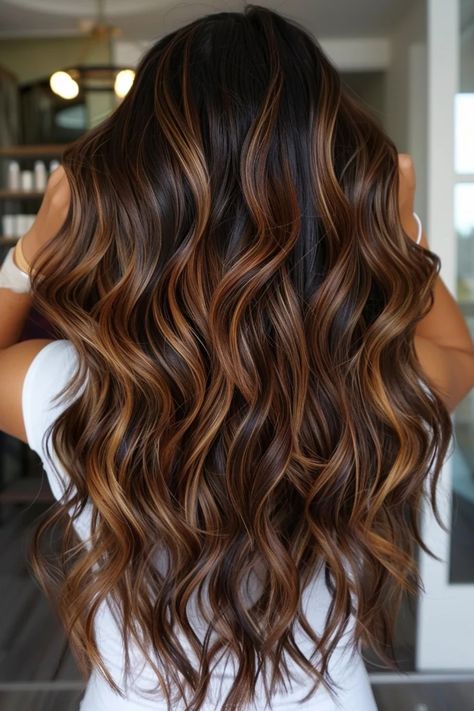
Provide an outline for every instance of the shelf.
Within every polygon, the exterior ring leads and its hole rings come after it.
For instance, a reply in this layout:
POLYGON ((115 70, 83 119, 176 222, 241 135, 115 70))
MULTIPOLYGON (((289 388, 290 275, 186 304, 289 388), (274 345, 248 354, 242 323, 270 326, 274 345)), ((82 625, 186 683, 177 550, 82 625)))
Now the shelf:
POLYGON ((0 157, 23 157, 49 155, 60 155, 69 144, 65 143, 66 144, 48 144, 40 145, 42 144, 20 145, 4 146, 0 147, 0 157))
POLYGON ((44 195, 44 191, 38 191, 34 190, 28 191, 22 190, 0 189, 0 199, 38 199, 44 195))

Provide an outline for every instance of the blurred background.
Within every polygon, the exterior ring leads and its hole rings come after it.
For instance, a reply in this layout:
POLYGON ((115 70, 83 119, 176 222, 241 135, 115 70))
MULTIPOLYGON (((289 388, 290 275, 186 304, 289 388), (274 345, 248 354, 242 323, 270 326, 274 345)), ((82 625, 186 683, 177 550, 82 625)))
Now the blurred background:
MULTIPOLYGON (((417 173, 416 211, 422 217, 431 247, 442 258, 442 277, 460 304, 470 328, 474 329, 474 0, 292 0, 288 2, 260 2, 307 26, 341 72, 344 83, 366 103, 402 152, 413 154, 417 173)), ((138 59, 155 40, 195 18, 215 11, 242 10, 243 3, 151 0, 81 0, 0 0, 0 257, 27 230, 39 206, 48 175, 60 161, 63 147, 107 116, 129 90, 138 59)), ((390 671, 367 649, 366 662, 380 711, 465 711, 474 708, 474 412, 474 391, 461 403, 453 417, 455 426, 454 448, 443 469, 439 497, 440 511, 449 530, 445 533, 425 510, 423 514, 424 539, 441 560, 435 561, 419 551, 419 564, 426 591, 417 600, 405 603, 397 620, 396 652, 401 672, 390 671)), ((0 432, 0 711, 68 711, 76 708, 84 686, 54 612, 33 579, 26 558, 32 527, 53 502, 38 457, 19 441, 0 432)), ((48 335, 48 324, 32 311, 22 338, 48 335)))

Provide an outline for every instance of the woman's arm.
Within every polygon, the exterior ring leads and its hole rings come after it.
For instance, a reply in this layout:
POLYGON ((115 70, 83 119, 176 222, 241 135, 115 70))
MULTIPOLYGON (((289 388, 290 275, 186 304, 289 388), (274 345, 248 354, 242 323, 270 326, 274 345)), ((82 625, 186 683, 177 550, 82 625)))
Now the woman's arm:
POLYGON ((0 288, 0 351, 18 342, 22 333, 32 305, 32 298, 30 294, 20 294, 5 288, 0 288))
MULTIPOLYGON (((52 341, 50 339, 32 339, 18 342, 32 305, 32 296, 28 293, 18 293, 6 288, 0 288, 0 430, 27 443, 22 410, 22 392, 25 375, 33 359, 42 348, 52 341)), ((50 176, 43 200, 32 227, 22 238, 23 255, 29 264, 36 253, 58 230, 63 223, 67 213, 70 196, 68 184, 63 167, 59 166, 50 176)))
MULTIPOLYGON (((31 263, 34 256, 51 238, 60 228, 66 217, 70 200, 70 189, 63 166, 59 166, 50 175, 40 208, 31 227, 22 237, 22 251, 27 263, 31 263)), ((32 298, 30 294, 20 294, 5 288, 0 288, 0 351, 18 342, 22 332, 32 304, 32 298)))
MULTIPOLYGON (((415 349, 419 360, 427 376, 443 395, 443 399, 449 411, 453 412, 457 406, 471 390, 474 386, 474 344, 467 325, 458 304, 439 275, 435 281, 433 306, 428 313, 418 324, 415 331, 415 349)), ((412 158, 406 154, 399 154, 400 172, 400 210, 404 228, 408 235, 414 239, 417 233, 417 224, 413 216, 413 208, 416 180, 412 158)), ((429 249, 426 233, 423 229, 420 245, 429 249)))

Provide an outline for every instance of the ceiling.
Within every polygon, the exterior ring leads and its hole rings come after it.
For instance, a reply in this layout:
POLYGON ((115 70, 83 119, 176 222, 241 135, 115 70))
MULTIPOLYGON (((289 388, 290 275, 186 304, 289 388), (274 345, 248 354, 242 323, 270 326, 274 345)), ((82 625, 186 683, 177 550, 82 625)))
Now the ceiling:
MULTIPOLYGON (((247 3, 236 0, 210 0, 206 2, 165 0, 63 0, 0 0, 0 38, 34 36, 53 36, 76 35, 86 31, 97 17, 99 8, 103 9, 105 21, 120 28, 124 40, 154 39, 200 16, 219 11, 241 11, 247 3)), ((261 0, 257 4, 270 7, 290 19, 296 20, 312 31, 316 37, 378 37, 387 35, 412 4, 413 0, 297 0, 261 0)))

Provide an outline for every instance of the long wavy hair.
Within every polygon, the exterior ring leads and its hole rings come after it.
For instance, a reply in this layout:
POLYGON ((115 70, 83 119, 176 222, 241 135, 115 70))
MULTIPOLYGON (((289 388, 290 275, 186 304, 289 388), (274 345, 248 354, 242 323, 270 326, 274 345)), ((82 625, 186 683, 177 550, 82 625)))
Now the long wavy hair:
POLYGON ((416 545, 434 555, 422 540, 420 515, 423 499, 430 503, 441 526, 435 488, 452 433, 450 415, 434 385, 427 381, 413 347, 416 323, 431 309, 440 258, 414 242, 402 228, 398 203, 398 149, 359 98, 348 89, 314 37, 295 22, 256 4, 239 11, 206 15, 161 38, 141 58, 131 90, 112 114, 65 149, 62 161, 72 191, 66 222, 35 259, 34 302, 61 338, 70 339, 80 363, 67 389, 71 399, 50 430, 55 451, 71 480, 66 494, 51 510, 34 540, 33 566, 43 587, 56 601, 77 658, 86 673, 95 667, 118 691, 94 639, 93 622, 100 603, 111 599, 120 611, 125 650, 133 639, 155 671, 168 704, 176 686, 190 711, 197 711, 205 699, 213 657, 222 649, 236 656, 239 671, 221 709, 243 709, 253 699, 258 675, 271 665, 270 696, 283 679, 287 654, 320 685, 335 693, 327 662, 354 617, 353 639, 393 665, 394 622, 401 597, 423 589, 416 563, 416 545), (321 565, 332 597, 322 635, 313 630, 301 607, 302 593, 321 565), (198 641, 187 618, 187 600, 208 584, 208 624, 219 642, 198 641), (258 564, 264 572, 261 597, 249 608, 242 595, 243 581, 258 564), (64 526, 62 554, 52 561, 42 550, 43 535, 59 522, 64 526), (77 541, 72 523, 88 504, 93 510, 90 540, 77 541), (298 621, 320 656, 317 664, 295 645, 294 626, 298 621), (202 660, 195 669, 176 640, 176 624, 202 660), (168 551, 168 572, 161 576, 152 557, 160 545, 168 551))

